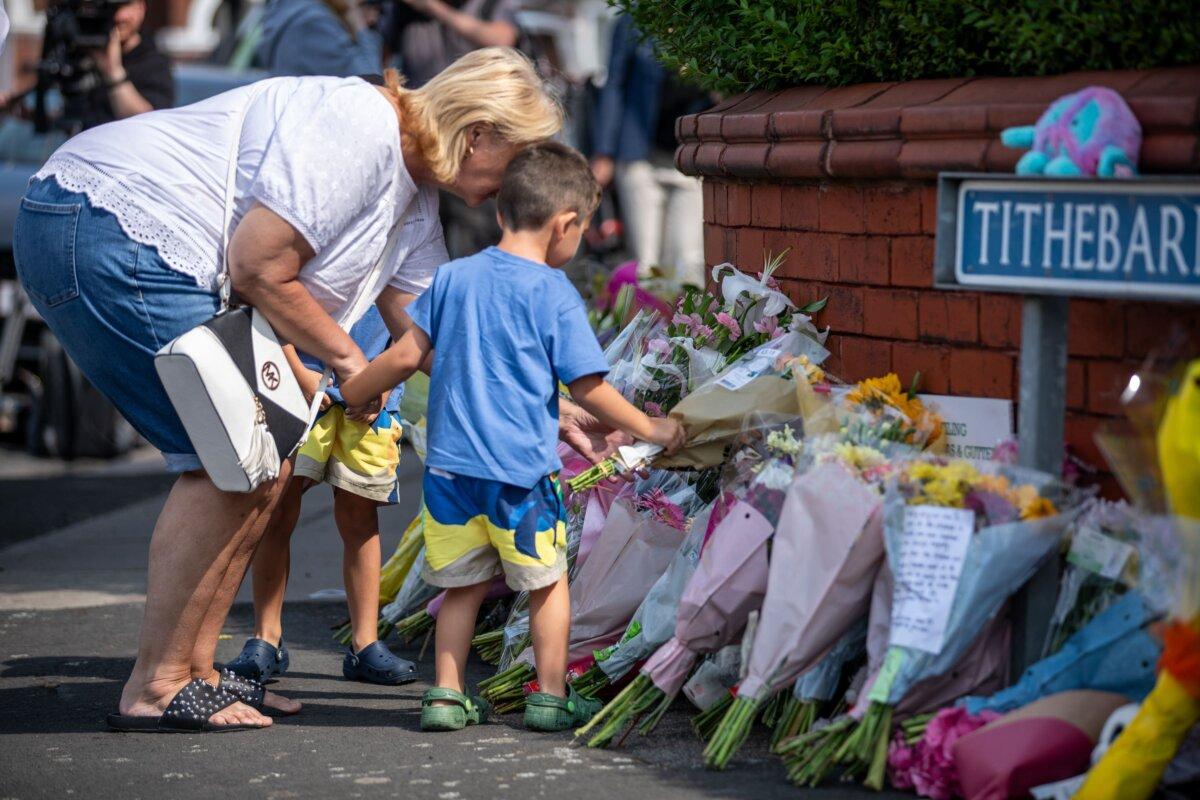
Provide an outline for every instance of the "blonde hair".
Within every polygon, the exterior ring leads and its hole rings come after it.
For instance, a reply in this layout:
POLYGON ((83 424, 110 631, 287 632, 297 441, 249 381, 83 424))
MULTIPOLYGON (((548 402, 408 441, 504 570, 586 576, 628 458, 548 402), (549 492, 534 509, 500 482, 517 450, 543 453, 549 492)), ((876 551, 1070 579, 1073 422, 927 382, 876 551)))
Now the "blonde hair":
POLYGON ((422 87, 414 90, 404 88, 404 79, 395 69, 385 71, 385 83, 400 104, 404 130, 414 137, 422 157, 439 183, 451 183, 457 177, 469 147, 468 137, 470 126, 480 124, 490 127, 500 139, 512 144, 525 145, 551 138, 562 129, 563 112, 557 99, 526 56, 511 48, 490 47, 473 51, 459 58, 422 87))

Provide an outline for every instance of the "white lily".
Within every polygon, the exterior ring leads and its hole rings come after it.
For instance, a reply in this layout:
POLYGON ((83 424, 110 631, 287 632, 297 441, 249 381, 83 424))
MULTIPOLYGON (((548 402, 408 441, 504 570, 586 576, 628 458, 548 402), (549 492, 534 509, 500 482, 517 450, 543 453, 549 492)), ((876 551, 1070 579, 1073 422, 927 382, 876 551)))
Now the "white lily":
POLYGON ((781 265, 786 252, 768 260, 764 266, 761 278, 754 278, 744 273, 728 262, 715 266, 712 271, 712 280, 720 285, 721 294, 727 308, 733 308, 744 294, 750 298, 751 307, 742 326, 748 328, 765 316, 775 316, 787 309, 795 309, 795 304, 782 292, 769 286, 771 274, 781 265))

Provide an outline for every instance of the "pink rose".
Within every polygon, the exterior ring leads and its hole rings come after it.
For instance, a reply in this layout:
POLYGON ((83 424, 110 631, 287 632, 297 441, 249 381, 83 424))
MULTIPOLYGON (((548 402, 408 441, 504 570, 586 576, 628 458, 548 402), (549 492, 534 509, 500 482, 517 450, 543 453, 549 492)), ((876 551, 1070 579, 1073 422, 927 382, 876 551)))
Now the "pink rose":
POLYGON ((888 771, 890 783, 897 789, 902 790, 912 789, 914 785, 912 780, 911 771, 916 760, 915 749, 904 744, 902 739, 899 735, 889 744, 888 759, 888 771))
POLYGON ((644 405, 644 411, 648 416, 653 417, 661 418, 665 416, 664 412, 659 404, 648 400, 644 405))
POLYGON ((973 716, 960 707, 949 707, 938 712, 928 723, 923 737, 915 748, 915 761, 909 771, 915 789, 921 794, 934 800, 950 800, 962 793, 953 757, 953 745, 961 737, 987 724, 999 716, 996 712, 985 711, 973 716))
POLYGON ((741 337, 741 328, 737 320, 727 313, 722 311, 716 314, 716 322, 727 329, 730 334, 730 340, 734 341, 741 337))
POLYGON ((670 343, 664 339, 660 338, 653 338, 647 344, 647 349, 648 351, 660 354, 668 354, 671 349, 670 343))

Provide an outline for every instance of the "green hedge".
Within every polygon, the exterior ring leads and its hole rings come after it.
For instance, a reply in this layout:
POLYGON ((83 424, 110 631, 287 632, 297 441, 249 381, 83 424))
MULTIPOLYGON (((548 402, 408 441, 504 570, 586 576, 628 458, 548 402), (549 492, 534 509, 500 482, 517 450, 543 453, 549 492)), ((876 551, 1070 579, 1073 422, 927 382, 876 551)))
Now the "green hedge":
POLYGON ((640 29, 655 39, 664 62, 707 88, 728 92, 811 83, 838 85, 871 81, 982 75, 1044 75, 1079 69, 1114 69, 1200 63, 1200 0, 802 0, 609 0, 632 16, 640 29))

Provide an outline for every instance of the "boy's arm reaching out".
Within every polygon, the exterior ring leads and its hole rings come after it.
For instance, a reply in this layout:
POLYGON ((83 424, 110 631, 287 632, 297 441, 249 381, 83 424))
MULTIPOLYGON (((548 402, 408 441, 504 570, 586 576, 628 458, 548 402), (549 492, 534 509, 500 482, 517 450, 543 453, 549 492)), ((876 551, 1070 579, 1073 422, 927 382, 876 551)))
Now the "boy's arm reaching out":
POLYGON ((685 436, 682 426, 674 419, 650 418, 631 404, 597 374, 579 378, 568 386, 574 401, 602 422, 614 428, 624 431, 637 439, 660 445, 670 454, 683 445, 685 436))
POLYGON ((409 327, 403 336, 352 378, 341 385, 341 394, 349 406, 362 405, 390 390, 407 379, 422 366, 432 349, 431 342, 423 330, 414 325, 409 327))

